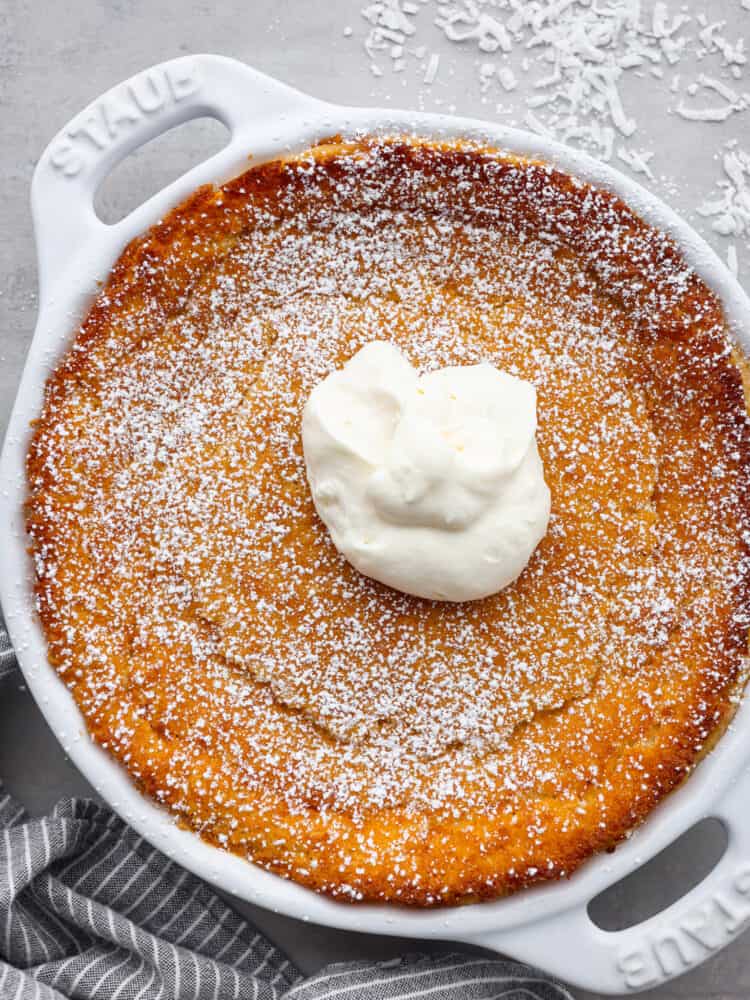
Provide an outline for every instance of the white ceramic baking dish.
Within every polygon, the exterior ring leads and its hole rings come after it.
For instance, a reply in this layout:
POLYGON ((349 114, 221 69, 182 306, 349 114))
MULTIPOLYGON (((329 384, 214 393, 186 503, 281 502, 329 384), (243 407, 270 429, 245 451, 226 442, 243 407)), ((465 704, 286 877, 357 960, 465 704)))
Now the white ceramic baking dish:
POLYGON ((45 379, 68 345, 87 303, 128 241, 147 228, 201 183, 224 181, 245 167, 250 153, 254 163, 307 146, 314 140, 341 131, 407 132, 435 137, 469 136, 514 152, 544 158, 588 181, 616 192, 651 223, 672 234, 693 266, 721 297, 739 340, 750 353, 750 302, 716 255, 684 222, 645 189, 598 161, 540 137, 480 121, 409 112, 332 106, 309 97, 222 56, 203 55, 182 58, 154 67, 113 88, 78 115, 53 140, 40 159, 32 184, 32 207, 38 250, 40 282, 39 317, 4 444, 0 469, 0 595, 7 623, 27 684, 65 750, 102 797, 155 846, 216 886, 245 900, 288 915, 352 931, 458 941, 484 946, 535 964, 573 984, 610 995, 649 988, 693 968, 737 936, 750 920, 750 704, 742 705, 729 732, 692 775, 614 854, 596 857, 568 881, 522 892, 506 900, 432 911, 410 911, 390 905, 339 904, 210 846, 193 833, 178 828, 168 813, 140 794, 124 771, 90 740, 72 698, 47 662, 44 639, 33 610, 32 571, 23 530, 24 464, 30 422, 40 410, 45 379), (717 816, 728 828, 728 849, 711 873, 679 901, 637 926, 611 934, 598 928, 587 915, 588 901, 659 852, 700 819, 717 816), (179 123, 205 114, 219 118, 232 132, 228 146, 147 201, 116 225, 104 225, 96 216, 92 200, 100 182, 117 162, 141 144, 179 123))

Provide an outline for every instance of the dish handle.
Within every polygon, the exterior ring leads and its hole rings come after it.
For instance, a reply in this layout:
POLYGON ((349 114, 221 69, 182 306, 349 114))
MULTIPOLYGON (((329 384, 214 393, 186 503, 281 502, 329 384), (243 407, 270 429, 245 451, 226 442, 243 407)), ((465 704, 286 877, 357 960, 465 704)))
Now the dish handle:
MULTIPOLYGON (((320 103, 236 60, 216 55, 201 54, 177 58, 152 67, 113 87, 73 118, 52 140, 40 158, 33 177, 31 194, 32 210, 39 259, 40 285, 44 290, 78 250, 111 228, 96 216, 93 197, 105 176, 128 154, 155 137, 184 122, 202 116, 212 116, 224 123, 232 135, 261 119, 266 123, 307 105, 320 103)), ((203 168, 213 160, 214 156, 180 178, 180 182, 198 172, 211 176, 203 168)))
POLYGON ((723 823, 728 835, 727 847, 719 862, 704 879, 683 896, 659 913, 633 926, 614 932, 602 930, 590 919, 587 902, 509 931, 472 937, 472 943, 503 953, 540 967, 575 986, 608 995, 622 995, 652 988, 690 971, 727 945, 750 924, 750 769, 731 784, 719 803, 703 818, 715 817, 723 823))

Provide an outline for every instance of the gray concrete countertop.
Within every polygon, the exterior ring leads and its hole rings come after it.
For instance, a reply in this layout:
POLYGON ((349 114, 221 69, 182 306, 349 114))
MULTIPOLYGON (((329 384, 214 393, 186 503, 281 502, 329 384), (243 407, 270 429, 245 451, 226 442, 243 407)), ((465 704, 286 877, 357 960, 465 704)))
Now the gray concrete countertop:
MULTIPOLYGON (((0 146, 0 176, 4 194, 0 210, 0 435, 4 430, 35 321, 36 273, 28 194, 33 166, 48 140, 73 115, 101 92, 146 66, 185 53, 204 51, 234 56, 313 95, 334 101, 440 110, 522 124, 530 85, 524 78, 516 91, 504 92, 496 82, 483 94, 479 81, 479 66, 490 58, 471 44, 451 45, 431 23, 435 7, 419 9, 419 43, 441 56, 436 83, 425 88, 418 59, 411 57, 404 72, 393 73, 389 54, 379 60, 385 73, 375 76, 361 45, 368 26, 359 13, 363 0, 244 0, 156 0, 63 0, 53 5, 34 0, 6 0, 0 7, 0 114, 4 139, 0 146)), ((739 111, 722 124, 693 123, 668 112, 701 71, 741 91, 749 89, 750 69, 743 67, 741 80, 733 80, 716 54, 702 59, 684 60, 658 80, 649 72, 628 74, 621 87, 626 105, 635 112, 640 128, 629 147, 652 152, 653 179, 637 177, 695 224, 725 259, 730 240, 712 231, 709 221, 695 214, 696 205, 715 192, 723 175, 718 154, 731 139, 750 153, 750 111, 739 111), (668 87, 678 71, 683 76, 678 95, 668 87)), ((10 790, 34 812, 45 811, 61 795, 91 795, 90 788, 66 758, 21 682, 9 681, 0 691, 0 774, 10 790)), ((711 824, 697 829, 596 909, 605 926, 657 910, 664 897, 708 870, 721 849, 721 833, 711 824)), ((222 130, 215 122, 190 124, 158 146, 133 155, 100 194, 99 207, 105 218, 121 215, 218 144, 222 130)), ((329 962, 351 958, 386 958, 427 944, 327 930, 247 907, 252 918, 305 970, 312 971, 329 962)), ((648 996, 702 999, 750 996, 750 937, 746 934, 699 969, 648 996)), ((742 34, 750 39, 750 13, 744 0, 692 0, 669 5, 671 13, 706 14, 711 21, 727 21, 722 34, 735 42, 742 34)), ((750 231, 735 241, 740 261, 740 279, 750 280, 750 231)), ((518 70, 523 53, 514 51, 506 60, 518 70)))

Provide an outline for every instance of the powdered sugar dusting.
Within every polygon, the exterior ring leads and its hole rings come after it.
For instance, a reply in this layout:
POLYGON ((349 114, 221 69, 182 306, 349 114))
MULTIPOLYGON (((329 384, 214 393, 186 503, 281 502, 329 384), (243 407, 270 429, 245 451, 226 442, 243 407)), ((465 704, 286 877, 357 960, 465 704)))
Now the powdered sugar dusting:
POLYGON ((98 736, 156 796, 211 839, 341 898, 395 898, 431 904, 562 874, 601 842, 603 827, 614 840, 680 776, 712 729, 721 724, 746 651, 744 523, 748 434, 741 393, 716 303, 667 242, 606 196, 539 165, 516 163, 496 154, 376 141, 328 147, 234 182, 131 258, 136 298, 121 283, 104 291, 86 332, 54 381, 31 461, 30 525, 51 655, 98 736), (539 395, 539 444, 554 502, 548 535, 517 584, 485 601, 449 607, 402 596, 359 575, 338 555, 312 509, 299 440, 300 411, 312 387, 366 342, 386 338, 398 344, 421 370, 485 360, 534 382, 539 395), (653 764, 677 745, 679 763, 661 777, 653 764))

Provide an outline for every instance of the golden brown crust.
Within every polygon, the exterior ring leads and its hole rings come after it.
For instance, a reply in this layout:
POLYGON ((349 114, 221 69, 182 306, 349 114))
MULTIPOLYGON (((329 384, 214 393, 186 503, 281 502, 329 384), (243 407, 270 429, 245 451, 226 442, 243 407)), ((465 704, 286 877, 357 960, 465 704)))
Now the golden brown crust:
POLYGON ((382 899, 423 906, 492 898, 535 882, 567 876, 595 852, 613 848, 688 772, 732 716, 747 651, 750 445, 741 374, 728 351, 722 307, 667 238, 651 229, 617 199, 545 166, 462 144, 333 139, 292 160, 255 167, 217 191, 204 187, 125 250, 85 319, 70 352, 52 376, 29 454, 27 522, 38 572, 37 593, 51 660, 71 689, 92 733, 148 792, 206 838, 339 900, 382 899), (488 357, 536 381, 540 398, 540 448, 553 498, 552 528, 527 570, 509 590, 455 614, 363 580, 332 551, 299 474, 298 410, 312 382, 385 327, 422 365, 488 357))

